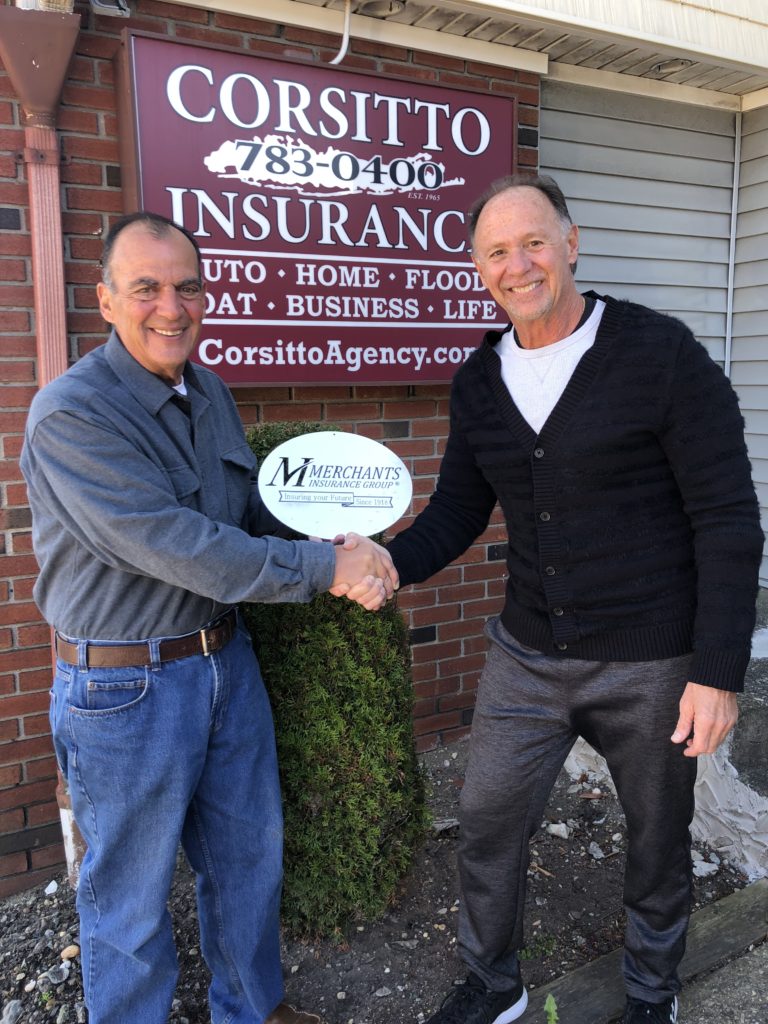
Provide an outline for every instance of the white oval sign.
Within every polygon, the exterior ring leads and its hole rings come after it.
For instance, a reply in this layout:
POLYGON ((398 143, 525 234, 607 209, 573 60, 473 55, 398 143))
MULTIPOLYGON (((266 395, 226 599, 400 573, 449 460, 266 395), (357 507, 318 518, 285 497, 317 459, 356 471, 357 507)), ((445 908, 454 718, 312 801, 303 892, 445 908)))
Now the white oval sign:
POLYGON ((406 510, 411 500, 412 484, 408 470, 397 455, 380 443, 359 435, 334 431, 322 431, 302 435, 288 440, 271 451, 261 463, 258 479, 259 491, 268 510, 282 522, 298 532, 327 539, 352 531, 368 536, 381 532, 398 520, 406 510))

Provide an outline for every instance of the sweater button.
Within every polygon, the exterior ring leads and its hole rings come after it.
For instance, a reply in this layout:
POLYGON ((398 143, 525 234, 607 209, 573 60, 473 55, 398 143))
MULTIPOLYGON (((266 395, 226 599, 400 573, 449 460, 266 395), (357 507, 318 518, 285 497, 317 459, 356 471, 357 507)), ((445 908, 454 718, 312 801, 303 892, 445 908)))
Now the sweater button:
POLYGON ((551 566, 547 566, 544 571, 546 575, 551 576, 555 575, 556 571, 555 567, 551 566))
POLYGON ((551 517, 549 512, 544 511, 539 514, 540 521, 546 522, 550 521, 551 517))
POLYGON ((535 448, 533 453, 535 458, 539 459, 543 458, 545 453, 542 447, 535 448))
POLYGON ((565 610, 561 607, 556 607, 554 608, 553 609, 553 614, 558 617, 563 615, 565 610))

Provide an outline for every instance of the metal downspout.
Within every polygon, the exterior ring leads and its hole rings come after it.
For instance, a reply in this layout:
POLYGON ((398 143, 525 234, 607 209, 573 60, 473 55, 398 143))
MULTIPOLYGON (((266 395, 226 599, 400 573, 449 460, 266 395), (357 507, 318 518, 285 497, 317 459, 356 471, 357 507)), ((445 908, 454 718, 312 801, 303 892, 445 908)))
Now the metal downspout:
POLYGON ((733 176, 728 265, 724 368, 726 376, 730 379, 731 372, 733 317, 735 274, 735 264, 737 233, 738 201, 739 197, 742 129, 742 112, 737 112, 735 125, 734 165, 733 176))
MULTIPOLYGON (((61 93, 80 30, 80 15, 2 6, 0 10, 0 55, 22 108, 24 132, 24 151, 20 156, 24 161, 28 185, 38 387, 42 387, 67 369, 68 357, 64 255, 60 185, 60 146, 55 126, 61 93)), ((63 778, 58 771, 57 797, 70 885, 76 888, 85 845, 74 820, 69 793, 63 778)))
POLYGON ((37 124, 30 124, 25 127, 25 143, 24 158, 29 188, 30 225, 36 332, 38 386, 42 387, 66 370, 68 361, 66 319, 66 307, 60 193, 60 156, 58 138, 55 128, 37 124))
POLYGON ((22 155, 28 179, 36 342, 38 361, 38 385, 43 386, 67 368, 66 310, 60 192, 60 150, 55 124, 63 84, 79 33, 80 15, 54 13, 5 6, 0 9, 0 55, 22 107, 25 145, 22 155))

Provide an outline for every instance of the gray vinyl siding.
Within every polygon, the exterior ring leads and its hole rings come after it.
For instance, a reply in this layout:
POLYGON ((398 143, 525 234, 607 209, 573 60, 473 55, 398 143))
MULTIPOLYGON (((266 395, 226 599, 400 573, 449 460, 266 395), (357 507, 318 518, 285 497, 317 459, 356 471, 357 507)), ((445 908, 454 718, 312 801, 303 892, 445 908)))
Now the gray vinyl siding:
MULTIPOLYGON (((768 107, 744 114, 743 118, 734 289, 731 378, 738 394, 745 420, 748 446, 763 517, 763 527, 768 533, 768 107)), ((768 555, 764 554, 760 583, 768 586, 768 555)))
POLYGON ((542 83, 540 169, 556 178, 567 197, 572 215, 581 228, 580 256, 577 275, 580 286, 637 301, 677 316, 687 323, 717 361, 724 363, 725 347, 729 243, 735 142, 735 117, 734 113, 546 81, 542 83))

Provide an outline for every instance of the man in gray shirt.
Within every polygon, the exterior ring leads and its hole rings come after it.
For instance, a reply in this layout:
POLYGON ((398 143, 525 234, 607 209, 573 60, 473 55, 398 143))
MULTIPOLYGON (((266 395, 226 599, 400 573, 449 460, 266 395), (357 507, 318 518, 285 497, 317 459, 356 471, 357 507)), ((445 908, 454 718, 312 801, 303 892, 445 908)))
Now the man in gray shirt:
POLYGON ((180 841, 196 874, 202 949, 211 971, 210 1004, 214 1024, 311 1024, 320 1018, 284 1004, 278 941, 282 822, 271 713, 255 656, 235 607, 242 601, 306 601, 330 589, 375 610, 392 594, 398 579, 388 554, 372 542, 351 537, 348 546, 292 541, 269 535, 279 527, 258 498, 255 462, 227 387, 215 374, 189 362, 206 308, 198 248, 191 235, 158 215, 139 213, 118 220, 106 239, 98 295, 102 316, 114 327, 110 339, 37 394, 30 411, 22 460, 33 517, 34 550, 41 568, 34 598, 56 633, 57 661, 50 716, 56 753, 87 848, 78 889, 84 986, 90 1024, 161 1024, 168 1019, 177 975, 176 951, 166 906, 180 841))

